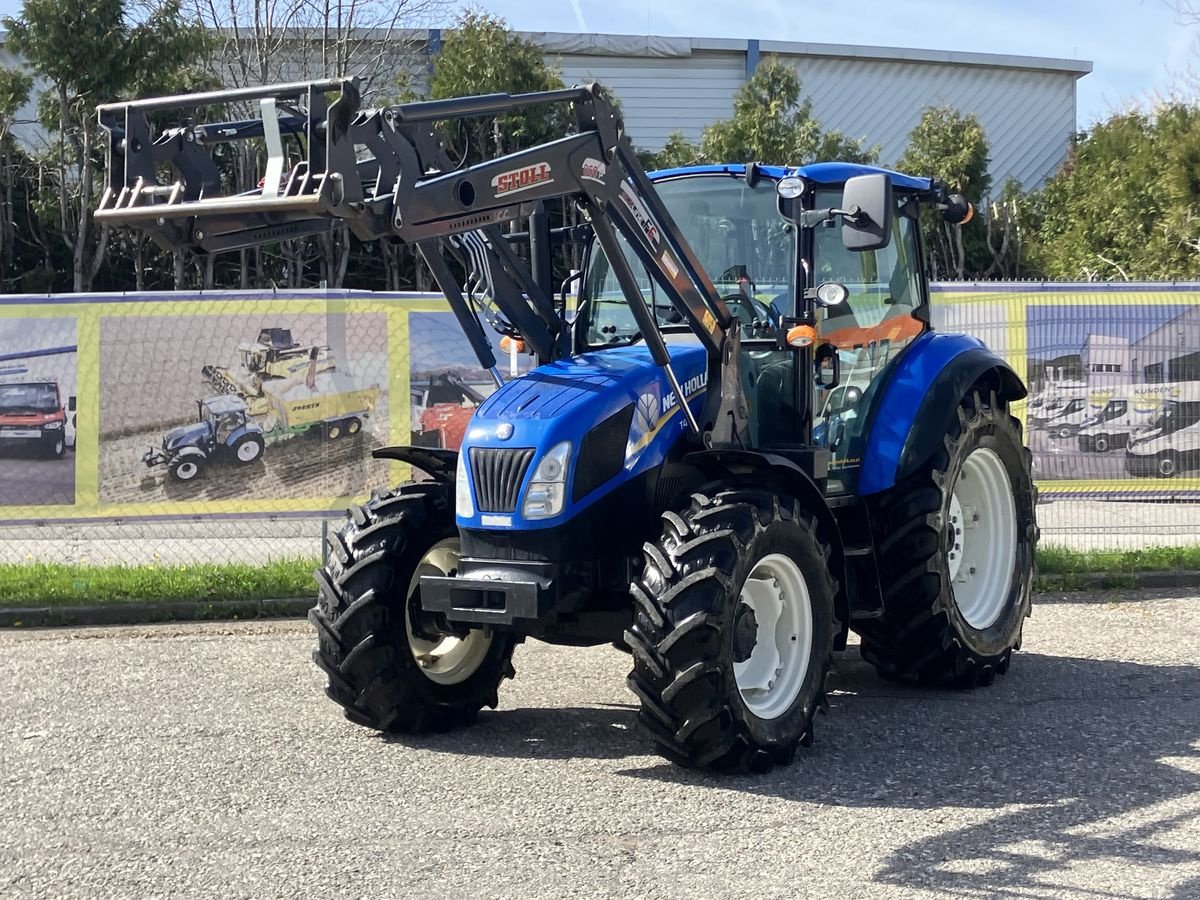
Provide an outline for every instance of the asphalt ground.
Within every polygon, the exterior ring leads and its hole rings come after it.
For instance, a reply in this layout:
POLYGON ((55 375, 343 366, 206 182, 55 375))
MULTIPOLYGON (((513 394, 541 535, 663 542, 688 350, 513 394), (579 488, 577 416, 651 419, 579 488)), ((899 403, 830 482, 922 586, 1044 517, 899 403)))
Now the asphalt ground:
POLYGON ((532 643, 517 649, 517 679, 504 685, 500 707, 464 733, 390 740, 345 722, 321 693, 322 678, 307 659, 313 637, 303 622, 276 622, 2 633, 0 761, 0 895, 6 898, 291 897, 943 897, 1200 898, 1200 597, 1159 592, 1041 598, 1009 675, 975 692, 919 691, 882 683, 852 650, 838 659, 830 716, 818 719, 817 742, 790 766, 759 777, 721 777, 675 768, 649 753, 623 683, 628 658, 609 648, 575 650, 532 643))
POLYGON ((50 458, 40 455, 35 448, 2 447, 0 451, 0 514, 5 506, 72 505, 75 501, 75 454, 69 450, 60 458, 50 458))

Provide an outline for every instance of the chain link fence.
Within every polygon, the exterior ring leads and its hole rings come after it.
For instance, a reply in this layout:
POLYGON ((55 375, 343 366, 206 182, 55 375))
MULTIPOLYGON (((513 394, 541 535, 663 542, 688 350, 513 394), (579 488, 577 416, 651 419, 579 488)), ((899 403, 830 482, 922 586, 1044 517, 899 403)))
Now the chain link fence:
MULTIPOLYGON (((0 442, 0 562, 40 561, 98 565, 238 561, 320 557, 324 529, 336 526, 350 500, 408 475, 402 465, 372 458, 371 448, 395 442, 455 448, 475 406, 493 389, 440 297, 345 292, 7 298, 0 302, 0 433, 37 433, 0 442), (32 382, 48 398, 44 410, 3 410, 3 397, 32 382), (63 450, 55 442, 51 419, 62 419, 63 450)), ((1010 361, 1030 386, 1030 397, 1015 410, 1024 419, 1040 493, 1039 517, 1044 543, 1080 549, 1189 545, 1200 537, 1200 285, 1068 285, 988 283, 935 285, 933 322, 941 330, 973 333, 1010 361)))

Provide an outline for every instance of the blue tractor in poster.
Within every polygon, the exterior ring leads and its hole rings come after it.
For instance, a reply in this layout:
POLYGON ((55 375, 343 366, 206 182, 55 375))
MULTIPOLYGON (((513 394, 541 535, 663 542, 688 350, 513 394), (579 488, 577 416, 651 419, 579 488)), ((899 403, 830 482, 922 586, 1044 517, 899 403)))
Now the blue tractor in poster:
POLYGON ((519 96, 493 95, 363 110, 354 79, 341 79, 106 105, 99 112, 108 135, 109 185, 97 219, 145 229, 163 247, 215 252, 322 231, 337 219, 362 240, 385 238, 415 244, 496 388, 473 413, 460 450, 393 446, 375 452, 423 470, 423 478, 374 492, 331 537, 312 620, 329 696, 352 722, 384 732, 438 731, 470 725, 513 673, 513 648, 527 638, 578 646, 614 643, 629 652, 641 723, 662 755, 686 766, 755 771, 790 762, 798 746, 810 743, 834 654, 857 632, 863 655, 884 678, 924 685, 982 686, 1007 670, 1029 611, 1037 529, 1030 459, 1011 405, 1026 395, 1018 375, 976 339, 933 332, 919 216, 929 206, 956 223, 970 207, 928 179, 852 164, 702 166, 645 175, 614 107, 597 85, 519 96), (563 139, 467 167, 448 157, 436 125, 540 104, 569 104, 577 127, 563 139), (210 150, 240 140, 259 140, 268 151, 268 175, 260 191, 233 195, 210 150), (181 125, 152 139, 148 114, 225 102, 259 102, 262 116, 246 121, 181 125), (563 237, 587 242, 574 311, 552 280, 551 243, 563 237), (482 321, 535 357, 536 369, 511 381, 501 376, 482 321), (566 199, 585 223, 550 228, 544 203, 566 199), (282 135, 308 140, 306 159, 286 172, 282 135), (161 183, 167 161, 176 182, 161 183))

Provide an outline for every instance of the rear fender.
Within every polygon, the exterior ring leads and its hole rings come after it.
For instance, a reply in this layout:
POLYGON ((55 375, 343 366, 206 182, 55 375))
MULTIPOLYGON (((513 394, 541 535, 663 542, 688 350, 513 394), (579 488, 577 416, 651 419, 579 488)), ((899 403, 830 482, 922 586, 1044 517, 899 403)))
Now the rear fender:
POLYGON ((835 639, 836 649, 844 649, 850 616, 843 540, 837 520, 821 489, 810 475, 792 460, 772 453, 734 450, 708 450, 687 454, 681 461, 696 468, 709 480, 749 482, 755 487, 771 489, 796 497, 804 508, 817 518, 822 536, 830 543, 830 568, 837 585, 835 608, 840 630, 835 639))
POLYGON ((459 452, 452 450, 398 445, 378 448, 372 451, 372 457, 379 459, 389 459, 409 464, 430 475, 435 482, 452 484, 455 480, 459 452))
POLYGON ((960 401, 974 389, 994 390, 999 398, 1011 402, 1025 397, 1028 393, 1020 378, 1010 366, 976 339, 965 335, 930 333, 916 340, 898 361, 896 370, 884 388, 877 407, 871 411, 871 426, 859 481, 859 494, 867 495, 885 491, 920 468, 942 444, 943 439, 955 418, 960 401))

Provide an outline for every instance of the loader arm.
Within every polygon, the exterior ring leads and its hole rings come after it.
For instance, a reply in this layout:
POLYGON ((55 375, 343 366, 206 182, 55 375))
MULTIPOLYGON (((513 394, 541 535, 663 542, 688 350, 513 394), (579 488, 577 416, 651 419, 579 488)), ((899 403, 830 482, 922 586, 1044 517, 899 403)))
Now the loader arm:
POLYGON ((333 220, 343 221, 360 240, 395 239, 417 245, 483 365, 499 380, 494 355, 476 317, 480 304, 490 310, 504 333, 519 333, 542 364, 571 354, 569 326, 553 305, 553 292, 510 247, 501 226, 532 214, 542 201, 567 197, 584 210, 650 352, 678 394, 682 396, 661 331, 618 240, 620 235, 709 354, 709 393, 702 423, 684 405, 692 431, 707 446, 740 443, 745 427, 744 403, 735 396, 738 326, 639 163, 619 116, 602 89, 596 84, 521 95, 496 94, 359 109, 358 79, 345 78, 130 101, 99 106, 100 123, 108 135, 107 185, 95 216, 99 222, 144 229, 163 248, 210 254, 326 231, 333 220), (576 133, 476 165, 453 168, 436 125, 536 105, 569 103, 575 114, 576 133), (216 151, 224 144, 261 138, 267 149, 266 175, 258 190, 224 193, 216 151), (177 126, 153 136, 150 115, 232 103, 258 103, 258 119, 177 126), (443 256, 449 251, 466 270, 465 288, 443 256), (292 142, 304 156, 288 168, 292 142))

